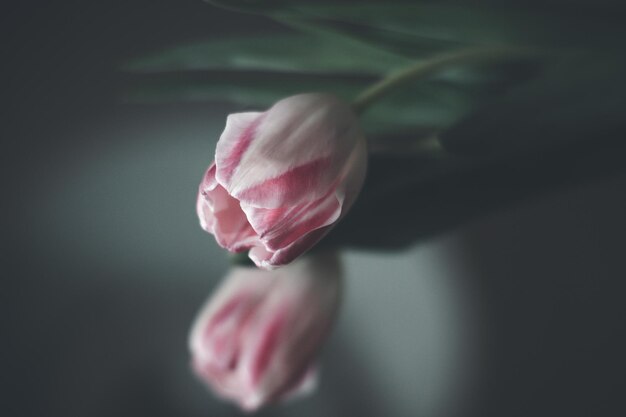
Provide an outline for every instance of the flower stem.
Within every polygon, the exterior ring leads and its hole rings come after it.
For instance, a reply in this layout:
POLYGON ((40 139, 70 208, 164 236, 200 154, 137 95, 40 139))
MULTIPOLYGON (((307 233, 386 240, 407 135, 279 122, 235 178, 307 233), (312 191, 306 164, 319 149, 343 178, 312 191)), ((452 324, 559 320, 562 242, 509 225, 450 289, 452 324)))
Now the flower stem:
POLYGON ((537 54, 537 50, 526 48, 494 47, 479 47, 475 48, 464 49, 442 54, 424 61, 420 61, 403 69, 393 73, 369 87, 356 97, 352 104, 354 109, 357 114, 361 114, 375 102, 392 90, 406 83, 427 77, 440 70, 451 65, 497 61, 512 58, 519 58, 537 54))

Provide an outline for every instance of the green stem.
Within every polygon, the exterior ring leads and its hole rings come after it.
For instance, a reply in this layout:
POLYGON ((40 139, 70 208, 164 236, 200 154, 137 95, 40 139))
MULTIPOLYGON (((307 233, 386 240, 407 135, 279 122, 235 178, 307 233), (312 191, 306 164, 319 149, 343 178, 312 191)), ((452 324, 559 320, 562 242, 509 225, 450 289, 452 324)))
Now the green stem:
POLYGON ((519 58, 537 54, 537 50, 523 49, 519 48, 515 49, 504 47, 482 47, 459 50, 447 53, 436 56, 427 60, 418 62, 408 67, 395 72, 364 90, 352 103, 354 109, 357 114, 361 114, 370 106, 379 99, 394 89, 406 83, 427 77, 440 70, 451 65, 487 62, 513 58, 519 58))

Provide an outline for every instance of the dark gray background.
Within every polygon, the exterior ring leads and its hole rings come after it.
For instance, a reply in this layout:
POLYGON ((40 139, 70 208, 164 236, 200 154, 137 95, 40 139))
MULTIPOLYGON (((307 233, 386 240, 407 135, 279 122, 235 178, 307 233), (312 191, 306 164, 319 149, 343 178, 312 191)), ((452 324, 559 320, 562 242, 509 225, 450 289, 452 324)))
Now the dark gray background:
MULTIPOLYGON (((2 416, 173 416, 240 415, 234 407, 215 400, 189 373, 186 337, 193 315, 227 269, 226 256, 199 226, 193 210, 197 183, 210 159, 226 114, 237 109, 223 104, 142 106, 120 103, 117 92, 122 81, 114 68, 126 58, 184 40, 281 30, 277 25, 257 17, 228 13, 196 1, 139 1, 125 2, 27 2, 4 6, 1 15, 4 36, 3 147, 5 267, 2 288, 3 321, 2 416)), ((624 413, 624 311, 626 178, 621 176, 580 183, 501 211, 396 255, 352 252, 345 255, 348 286, 340 320, 324 353, 321 386, 315 397, 268 410, 261 415, 343 416, 418 416, 617 415, 624 413)))

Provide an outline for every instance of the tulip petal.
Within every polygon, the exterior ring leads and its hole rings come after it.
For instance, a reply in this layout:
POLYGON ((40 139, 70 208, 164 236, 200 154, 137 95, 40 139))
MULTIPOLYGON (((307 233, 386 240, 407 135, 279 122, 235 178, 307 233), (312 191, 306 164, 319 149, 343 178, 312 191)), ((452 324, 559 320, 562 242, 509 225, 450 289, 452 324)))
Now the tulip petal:
MULTIPOLYGON (((314 195, 319 192, 321 177, 331 168, 331 158, 327 157, 307 162, 301 165, 291 167, 281 174, 250 186, 247 188, 233 187, 232 191, 232 195, 242 202, 262 207, 279 207, 283 206, 288 202, 296 202, 302 200, 302 195, 314 195)), ((329 183, 326 188, 331 185, 329 183)))
POLYGON ((268 270, 276 268, 268 262, 273 257, 273 252, 269 251, 261 244, 252 247, 248 253, 248 257, 252 260, 257 267, 268 270))
POLYGON ((251 314, 271 288, 273 283, 271 277, 262 274, 250 281, 247 276, 238 275, 233 273, 216 292, 210 303, 206 304, 197 319, 190 335, 189 345, 191 350, 198 353, 195 357, 203 362, 218 365, 223 362, 224 348, 230 345, 231 341, 239 341, 240 332, 250 318, 251 314))
POLYGON ((255 329, 254 334, 258 336, 256 341, 247 341, 253 343, 250 352, 253 353, 248 364, 250 381, 252 386, 258 386, 263 376, 267 374, 267 370, 276 359, 275 355, 283 342, 285 330, 289 317, 290 312, 288 308, 282 308, 267 314, 265 319, 259 323, 259 328, 255 329))
MULTIPOLYGON (((297 304, 298 294, 289 290, 290 285, 284 283, 277 286, 274 291, 270 293, 251 322, 242 341, 248 347, 241 359, 241 364, 245 372, 242 377, 250 391, 255 392, 248 405, 272 402, 282 395, 293 384, 295 379, 300 380, 303 373, 289 362, 289 349, 294 347, 290 340, 290 330, 293 326, 292 322, 298 311, 298 307, 307 308, 297 304)), ((298 279, 290 276, 279 278, 283 280, 298 279)), ((280 270, 275 272, 280 275, 280 270)))
POLYGON ((240 330, 253 311, 254 307, 258 304, 258 298, 250 294, 241 294, 229 300, 220 310, 218 310, 206 326, 203 337, 205 348, 212 366, 220 370, 226 370, 233 369, 237 363, 239 351, 239 338, 240 330))
MULTIPOLYGON (((339 185, 334 196, 339 205, 339 212, 336 218, 334 214, 328 217, 328 221, 302 235, 295 232, 299 230, 297 226, 280 223, 281 216, 292 217, 290 209, 265 210, 247 206, 245 203, 241 205, 249 220, 261 238, 259 242, 250 250, 248 256, 259 268, 272 269, 288 264, 307 251, 326 235, 338 220, 346 214, 356 199, 364 181, 367 164, 367 150, 365 140, 357 142, 348 159, 339 185), (282 242, 284 246, 278 247, 283 237, 288 237, 282 242), (264 231, 268 234, 263 236, 264 231), (297 240, 292 239, 297 236, 297 240)), ((323 199, 324 203, 316 207, 308 207, 313 213, 317 213, 319 217, 313 214, 313 218, 322 219, 327 212, 322 209, 329 203, 323 199)))
POLYGON ((207 171, 199 189, 197 205, 197 210, 202 228, 210 233, 214 234, 219 245, 231 251, 237 252, 248 249, 258 242, 258 237, 249 223, 238 201, 234 198, 215 180, 216 164, 212 164, 207 171))
POLYGON ((336 258, 323 258, 319 260, 328 260, 328 264, 322 265, 305 260, 288 271, 280 269, 272 273, 278 276, 274 289, 268 293, 245 340, 246 344, 249 348, 248 355, 241 358, 245 368, 249 370, 248 377, 259 398, 263 398, 264 402, 273 402, 280 398, 284 398, 299 389, 304 382, 314 382, 304 380, 321 343, 326 337, 335 314, 338 297, 337 287, 333 285, 327 286, 321 280, 326 280, 330 283, 336 283, 339 278, 336 258))
POLYGON ((362 136, 355 115, 347 104, 331 96, 323 94, 303 94, 279 101, 254 122, 259 124, 254 127, 254 139, 248 141, 240 157, 236 158, 239 166, 230 176, 222 172, 221 159, 227 159, 220 148, 216 151, 218 166, 217 179, 231 194, 243 203, 264 208, 275 208, 317 200, 327 194, 340 175, 355 144, 362 136))
POLYGON ((256 134, 257 128, 264 113, 256 112, 230 114, 227 118, 226 126, 216 146, 216 163, 217 167, 216 178, 222 184, 229 184, 234 173, 237 169, 244 154, 251 144, 256 134))
POLYGON ((288 246, 311 231, 334 223, 341 215, 343 195, 332 190, 329 194, 313 202, 300 204, 295 206, 275 209, 267 209, 254 207, 243 204, 241 206, 249 222, 267 249, 271 251, 279 250, 288 246))
POLYGON ((270 251, 265 248, 258 245, 253 247, 248 254, 249 258, 260 268, 271 270, 290 263, 303 254, 316 244, 330 230, 331 226, 326 226, 315 230, 300 238, 288 246, 276 251, 270 251))

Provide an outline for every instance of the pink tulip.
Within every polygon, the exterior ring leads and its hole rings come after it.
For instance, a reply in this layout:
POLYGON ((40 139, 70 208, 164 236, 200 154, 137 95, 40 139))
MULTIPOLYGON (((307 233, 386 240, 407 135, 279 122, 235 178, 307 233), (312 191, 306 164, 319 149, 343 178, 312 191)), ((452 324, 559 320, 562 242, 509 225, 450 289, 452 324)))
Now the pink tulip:
POLYGON ((316 244, 347 211, 356 198, 362 186, 365 175, 367 155, 365 141, 356 117, 349 105, 328 94, 302 94, 283 99, 265 112, 238 113, 228 116, 226 126, 218 142, 214 161, 208 169, 200 185, 197 203, 197 210, 202 228, 214 235, 219 245, 233 252, 249 251, 249 256, 257 266, 268 269, 289 263, 316 244))
POLYGON ((266 271, 251 267, 235 267, 202 309, 193 326, 190 336, 190 345, 193 367, 197 375, 221 397, 236 402, 244 410, 253 411, 264 405, 309 392, 314 388, 315 373, 313 363, 334 319, 339 302, 341 283, 341 269, 336 255, 327 255, 306 256, 288 266, 272 271, 266 271))

